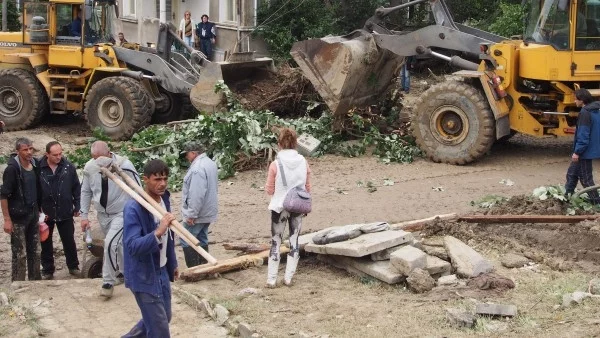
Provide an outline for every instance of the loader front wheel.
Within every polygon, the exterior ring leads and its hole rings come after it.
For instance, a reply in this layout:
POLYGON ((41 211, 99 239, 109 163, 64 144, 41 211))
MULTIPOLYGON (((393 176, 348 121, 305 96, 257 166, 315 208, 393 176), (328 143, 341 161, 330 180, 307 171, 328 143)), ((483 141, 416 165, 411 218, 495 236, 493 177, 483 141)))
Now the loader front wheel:
POLYGON ((43 88, 33 73, 23 69, 2 69, 0 72, 0 120, 4 121, 7 131, 22 130, 33 126, 41 120, 48 112, 48 102, 46 94, 43 88))
POLYGON ((412 123, 413 135, 419 148, 433 161, 460 165, 472 162, 483 156, 491 147, 495 140, 495 121, 487 101, 476 88, 464 82, 453 81, 437 85, 424 92, 415 104, 414 114, 412 123))
POLYGON ((153 112, 154 105, 146 91, 139 82, 131 78, 118 76, 103 79, 94 84, 88 93, 85 104, 85 113, 88 121, 88 125, 92 128, 100 127, 108 137, 114 140, 129 140, 134 133, 148 125, 153 112))
POLYGON ((188 96, 179 94, 170 93, 162 88, 158 88, 163 99, 161 102, 156 104, 156 108, 152 117, 151 123, 161 124, 177 120, 183 119, 190 115, 190 111, 194 109, 188 96))

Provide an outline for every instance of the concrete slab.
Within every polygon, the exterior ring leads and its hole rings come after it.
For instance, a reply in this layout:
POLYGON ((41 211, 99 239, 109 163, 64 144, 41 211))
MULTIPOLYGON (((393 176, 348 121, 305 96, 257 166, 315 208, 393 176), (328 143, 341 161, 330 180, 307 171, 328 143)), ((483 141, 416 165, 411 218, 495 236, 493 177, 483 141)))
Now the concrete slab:
MULTIPOLYGON (((11 288, 27 288, 26 291, 15 294, 15 300, 18 305, 31 309, 38 319, 38 324, 46 337, 119 337, 128 332, 141 317, 140 311, 132 293, 122 285, 115 286, 113 297, 108 301, 99 296, 101 280, 97 279, 72 279, 66 280, 17 282, 11 288)), ((170 324, 171 335, 175 337, 228 337, 227 330, 217 325, 213 320, 194 310, 175 294, 172 294, 172 307, 173 317, 170 324)))
POLYGON ((356 238, 346 241, 321 245, 317 245, 313 243, 309 243, 304 247, 304 251, 322 254, 337 255, 352 257, 362 257, 395 246, 408 242, 413 236, 409 233, 401 230, 397 231, 390 230, 362 235, 356 238))
POLYGON ((493 271, 494 268, 492 264, 476 251, 463 242, 452 236, 444 236, 444 242, 445 248, 451 260, 452 265, 456 270, 458 276, 468 278, 475 277, 481 274, 493 271))
POLYGON ((350 224, 349 225, 329 227, 315 232, 309 233, 299 236, 298 241, 300 249, 303 250, 306 245, 310 243, 315 244, 312 240, 314 236, 322 234, 328 232, 332 230, 341 229, 345 230, 350 231, 364 227, 369 228, 374 227, 381 224, 386 222, 376 222, 372 223, 350 224))
POLYGON ((389 260, 391 254, 404 246, 409 244, 403 244, 401 245, 392 247, 372 254, 370 256, 373 261, 380 261, 389 260))
POLYGON ((416 269, 425 269, 427 262, 427 255, 420 250, 411 246, 407 245, 394 252, 390 255, 390 262, 398 272, 406 276, 409 276, 410 272, 416 269))
POLYGON ((390 261, 379 261, 375 262, 367 258, 354 258, 342 256, 330 255, 319 255, 319 259, 354 274, 358 271, 359 276, 365 274, 389 284, 396 284, 405 280, 404 276, 396 271, 391 264, 390 261))
POLYGON ((427 255, 426 258, 426 265, 425 270, 431 274, 429 275, 443 276, 450 275, 452 271, 452 268, 450 263, 443 260, 435 256, 427 255))

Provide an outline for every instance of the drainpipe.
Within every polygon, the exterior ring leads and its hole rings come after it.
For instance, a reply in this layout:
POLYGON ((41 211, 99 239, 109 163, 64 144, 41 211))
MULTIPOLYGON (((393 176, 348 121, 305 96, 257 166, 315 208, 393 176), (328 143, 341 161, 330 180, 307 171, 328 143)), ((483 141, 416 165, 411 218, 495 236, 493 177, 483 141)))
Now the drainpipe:
POLYGON ((2 31, 4 32, 8 31, 7 26, 7 1, 9 0, 3 0, 2 3, 2 31))
POLYGON ((241 33, 240 29, 241 23, 241 0, 236 0, 237 4, 237 51, 242 53, 241 37, 241 33))

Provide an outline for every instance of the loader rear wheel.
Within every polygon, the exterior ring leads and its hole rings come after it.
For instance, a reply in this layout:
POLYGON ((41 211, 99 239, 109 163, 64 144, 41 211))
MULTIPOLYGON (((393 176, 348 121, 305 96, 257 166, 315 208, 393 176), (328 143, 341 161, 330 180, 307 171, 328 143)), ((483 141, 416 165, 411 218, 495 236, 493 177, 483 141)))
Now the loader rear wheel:
POLYGON ((190 111, 194 109, 188 96, 180 94, 171 93, 162 88, 159 88, 160 93, 163 98, 162 102, 156 104, 156 108, 152 116, 151 123, 160 124, 183 119, 190 115, 190 111))
POLYGON ((100 127, 104 131, 106 135, 115 140, 129 140, 134 133, 148 125, 153 112, 154 105, 147 92, 138 81, 127 77, 118 76, 103 79, 94 84, 90 90, 85 103, 85 113, 88 121, 88 125, 92 128, 100 127))
POLYGON ((86 260, 81 271, 81 276, 84 278, 102 278, 102 273, 103 257, 98 257, 93 256, 86 260))
POLYGON ((460 165, 472 162, 484 155, 491 147, 495 140, 495 121, 487 101, 476 88, 464 82, 453 81, 434 86, 422 94, 415 106, 412 124, 413 134, 420 149, 433 161, 460 165))
POLYGON ((6 131, 20 130, 30 128, 40 121, 48 113, 48 100, 45 91, 33 73, 23 69, 2 69, 0 72, 0 120, 4 121, 6 126, 6 131))

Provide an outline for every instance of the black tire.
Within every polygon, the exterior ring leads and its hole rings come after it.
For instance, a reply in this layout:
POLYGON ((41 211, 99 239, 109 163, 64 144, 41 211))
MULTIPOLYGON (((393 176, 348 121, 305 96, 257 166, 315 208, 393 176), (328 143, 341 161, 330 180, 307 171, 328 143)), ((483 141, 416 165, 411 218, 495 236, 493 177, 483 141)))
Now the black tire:
POLYGON ((156 124, 161 124, 173 121, 184 119, 188 117, 194 109, 191 103, 190 98, 186 95, 171 93, 159 86, 159 91, 164 100, 160 103, 156 103, 156 108, 152 116, 151 123, 156 124))
POLYGON ((414 115, 412 119, 413 134, 420 149, 433 161, 461 165, 475 161, 489 151, 495 140, 495 121, 487 101, 475 87, 463 82, 452 81, 439 84, 430 88, 422 94, 415 104, 414 115))
POLYGON ((133 79, 126 77, 117 76, 103 79, 94 84, 88 93, 85 104, 85 112, 88 124, 92 129, 98 127, 102 128, 107 136, 114 140, 127 140, 138 131, 148 125, 153 112, 154 105, 148 94, 139 82, 133 79))
POLYGON ((102 278, 102 269, 103 261, 102 257, 91 256, 90 258, 86 260, 81 271, 81 276, 84 278, 102 278))
POLYGON ((23 69, 2 69, 0 72, 0 120, 4 121, 6 130, 9 131, 21 130, 29 128, 40 122, 47 113, 49 104, 46 92, 33 73, 23 69))

